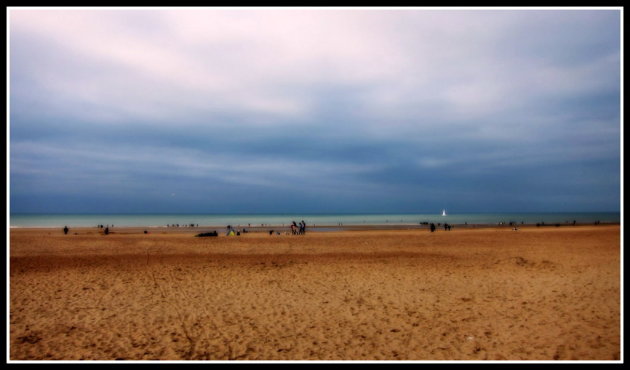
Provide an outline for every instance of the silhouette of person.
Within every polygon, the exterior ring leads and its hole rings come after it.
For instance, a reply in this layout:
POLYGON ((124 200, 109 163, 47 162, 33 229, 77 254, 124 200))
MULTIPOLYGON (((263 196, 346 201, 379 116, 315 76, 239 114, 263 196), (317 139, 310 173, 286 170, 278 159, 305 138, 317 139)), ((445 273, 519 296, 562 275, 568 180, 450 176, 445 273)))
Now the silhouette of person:
POLYGON ((430 226, 430 231, 433 232, 435 231, 436 227, 434 223, 431 223, 430 226))
POLYGON ((109 234, 109 227, 106 227, 104 230, 104 234, 107 235, 109 234))
POLYGON ((295 221, 292 221, 291 227, 291 231, 293 235, 296 235, 298 232, 298 227, 295 221))
POLYGON ((69 230, 67 226, 65 226, 63 230, 64 234, 67 234, 69 230))

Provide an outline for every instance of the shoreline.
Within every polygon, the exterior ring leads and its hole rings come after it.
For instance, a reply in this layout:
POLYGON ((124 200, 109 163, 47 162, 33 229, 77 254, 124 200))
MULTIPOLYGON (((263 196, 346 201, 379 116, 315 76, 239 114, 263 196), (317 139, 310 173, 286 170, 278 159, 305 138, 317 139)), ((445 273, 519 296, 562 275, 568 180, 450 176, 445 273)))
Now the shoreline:
POLYGON ((353 214, 202 214, 42 214, 11 214, 8 223, 9 229, 28 228, 62 228, 66 226, 73 228, 89 228, 103 225, 120 227, 157 228, 190 228, 190 225, 206 228, 222 228, 230 225, 241 228, 268 227, 276 228, 289 227, 292 221, 305 220, 307 228, 335 228, 339 226, 357 228, 367 227, 384 229, 418 227, 422 225, 447 223, 457 227, 473 226, 480 227, 499 226, 512 224, 516 225, 555 224, 569 224, 618 223, 622 222, 620 212, 525 212, 523 213, 474 213, 450 214, 446 216, 416 213, 392 214, 385 213, 353 214))
MULTIPOLYGON (((538 224, 530 223, 516 223, 512 224, 504 223, 483 223, 467 224, 435 223, 436 231, 444 231, 443 225, 448 224, 454 229, 481 229, 496 228, 500 229, 529 228, 570 227, 574 228, 592 226, 620 226, 621 222, 592 222, 590 223, 542 223, 538 224)), ((307 225, 306 232, 339 232, 344 231, 411 230, 429 230, 430 224, 392 223, 378 224, 360 224, 336 225, 332 224, 312 225, 307 225)), ((179 233, 194 232, 227 231, 227 225, 175 226, 154 226, 109 226, 111 233, 121 232, 126 233, 143 233, 144 230, 156 232, 174 232, 179 233)), ((239 231, 246 230, 253 233, 265 233, 271 230, 285 232, 290 230, 290 224, 274 224, 261 226, 233 225, 232 228, 239 231)), ((9 226, 9 230, 44 231, 62 230, 64 226, 9 226)), ((83 233, 96 231, 102 232, 103 228, 92 226, 75 226, 67 225, 71 233, 79 232, 83 233)))

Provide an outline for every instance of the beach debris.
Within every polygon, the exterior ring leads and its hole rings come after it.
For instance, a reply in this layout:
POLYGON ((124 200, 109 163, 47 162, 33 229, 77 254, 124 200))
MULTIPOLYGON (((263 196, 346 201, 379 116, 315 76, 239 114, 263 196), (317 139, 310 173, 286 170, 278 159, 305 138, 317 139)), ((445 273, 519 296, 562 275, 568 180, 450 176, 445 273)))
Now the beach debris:
POLYGON ((200 233, 196 235, 194 236, 196 237, 217 237, 218 235, 217 231, 213 231, 211 232, 204 233, 200 233))

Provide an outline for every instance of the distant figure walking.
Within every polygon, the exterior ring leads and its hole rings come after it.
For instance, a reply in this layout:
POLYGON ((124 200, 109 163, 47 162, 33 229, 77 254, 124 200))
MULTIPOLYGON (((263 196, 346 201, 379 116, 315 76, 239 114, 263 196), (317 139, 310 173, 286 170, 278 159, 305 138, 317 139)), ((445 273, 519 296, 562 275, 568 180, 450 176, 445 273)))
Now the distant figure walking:
POLYGON ((304 220, 303 219, 300 223, 300 225, 299 234, 304 235, 305 235, 305 232, 306 224, 304 220))
POLYGON ((109 227, 106 227, 104 230, 104 234, 107 235, 109 234, 109 227))
POLYGON ((434 223, 431 223, 430 226, 430 231, 433 232, 436 230, 436 227, 434 223))
POLYGON ((67 226, 65 226, 63 230, 64 234, 67 234, 69 230, 67 226))

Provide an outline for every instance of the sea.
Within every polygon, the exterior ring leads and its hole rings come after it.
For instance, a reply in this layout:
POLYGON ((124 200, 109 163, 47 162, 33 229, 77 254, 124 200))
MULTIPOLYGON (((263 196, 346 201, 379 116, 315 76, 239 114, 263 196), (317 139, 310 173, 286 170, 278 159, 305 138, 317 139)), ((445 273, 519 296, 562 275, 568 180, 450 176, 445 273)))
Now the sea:
POLYGON ((309 226, 323 226, 394 225, 420 225, 426 223, 447 223, 453 225, 497 225, 514 223, 519 224, 571 224, 575 221, 578 224, 609 223, 620 223, 620 212, 584 212, 577 213, 450 213, 446 215, 425 213, 341 214, 297 214, 293 213, 279 214, 36 214, 10 213, 9 224, 10 228, 57 228, 66 226, 71 227, 96 227, 100 225, 126 227, 157 227, 188 226, 192 225, 202 227, 210 226, 223 227, 230 225, 235 227, 278 226, 288 226, 294 221, 299 223, 303 220, 309 226))

